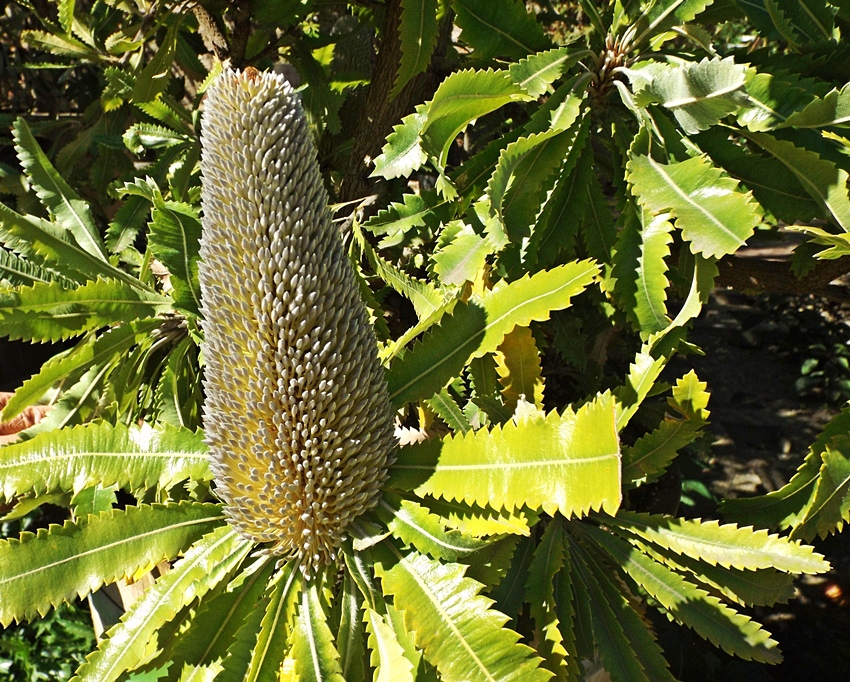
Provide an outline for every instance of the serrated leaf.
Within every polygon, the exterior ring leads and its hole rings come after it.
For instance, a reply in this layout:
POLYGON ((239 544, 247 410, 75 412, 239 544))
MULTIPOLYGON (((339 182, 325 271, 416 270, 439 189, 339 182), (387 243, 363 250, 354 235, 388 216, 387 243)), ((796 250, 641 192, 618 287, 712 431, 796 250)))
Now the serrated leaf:
POLYGON ((25 493, 40 494, 59 490, 76 493, 95 484, 114 485, 132 490, 152 487, 167 489, 183 480, 212 480, 202 433, 176 429, 172 427, 134 429, 102 423, 42 433, 27 441, 10 444, 0 449, 0 490, 7 500, 25 493))
POLYGON ((81 248, 70 233, 55 225, 34 216, 22 216, 0 203, 0 239, 5 247, 40 265, 48 267, 76 282, 84 283, 99 275, 104 277, 118 279, 123 282, 142 289, 147 289, 139 280, 127 274, 81 248))
POLYGON ((634 362, 630 364, 629 371, 625 383, 614 392, 617 402, 617 428, 618 432, 622 430, 630 420, 649 393, 665 365, 665 360, 664 356, 657 358, 653 357, 649 349, 645 345, 636 356, 634 362))
POLYGON ((183 502, 177 504, 130 506, 123 510, 113 510, 90 516, 79 522, 66 521, 63 526, 53 525, 34 534, 25 532, 19 540, 0 541, 0 582, 4 595, 0 608, 0 624, 6 626, 13 620, 22 620, 45 614, 60 603, 84 596, 106 584, 132 575, 140 568, 173 558, 203 535, 224 522, 220 505, 183 502))
POLYGON ((465 433, 470 430, 472 427, 463 411, 449 392, 444 388, 432 398, 427 401, 428 406, 454 431, 465 433))
POLYGON ((426 319, 443 305, 444 299, 441 293, 431 282, 414 278, 380 257, 365 238, 358 225, 354 224, 352 228, 352 233, 357 240, 359 246, 377 275, 396 291, 406 297, 411 302, 420 320, 426 319))
POLYGON ((623 307, 634 319, 643 338, 667 328, 670 322, 666 309, 667 290, 669 283, 666 275, 668 268, 666 260, 669 256, 673 225, 669 220, 669 214, 662 213, 653 217, 641 210, 641 220, 628 222, 620 234, 614 260, 613 275, 616 279, 615 291, 623 297, 623 307))
MULTIPOLYGON (((288 649, 299 596, 302 592, 302 576, 295 563, 290 561, 278 571, 273 582, 256 642, 252 649, 250 662, 245 674, 244 682, 278 682, 279 674, 283 661, 288 649)), ((302 679, 309 679, 308 675, 302 679)), ((326 679, 320 676, 319 680, 326 679)))
POLYGON ((34 47, 43 49, 52 54, 71 57, 92 62, 99 62, 100 54, 93 48, 78 40, 68 33, 64 34, 60 32, 50 32, 38 30, 21 31, 21 40, 30 44, 34 47))
POLYGON ((151 639, 161 625, 168 622, 187 604, 210 589, 244 559, 253 545, 241 537, 226 523, 198 540, 169 572, 159 578, 123 616, 120 623, 111 629, 95 650, 78 670, 72 682, 95 679, 101 682, 113 682, 125 671, 133 668, 141 662, 151 639))
POLYGON ((563 566, 565 559, 564 537, 561 518, 552 519, 541 537, 529 567, 528 577, 525 587, 525 601, 529 604, 531 616, 534 620, 539 642, 537 649, 546 662, 549 669, 556 673, 556 679, 563 679, 564 675, 560 668, 567 666, 564 660, 568 655, 568 651, 563 646, 556 609, 554 578, 563 566))
POLYGON ((819 128, 831 126, 842 126, 850 123, 850 83, 840 89, 834 89, 822 98, 813 100, 800 111, 795 112, 789 116, 781 127, 806 128, 819 128))
POLYGON ((350 573, 346 570, 343 575, 342 588, 336 599, 340 611, 339 630, 337 637, 337 646, 340 656, 340 666, 343 677, 347 680, 352 679, 365 679, 365 640, 363 621, 363 613, 365 608, 364 599, 350 573))
POLYGON ((759 153, 754 149, 745 150, 728 139, 727 133, 719 129, 704 132, 694 139, 716 164, 738 179, 749 189, 760 204, 777 218, 792 224, 798 221, 810 221, 821 215, 822 209, 815 199, 808 194, 792 171, 775 158, 759 153))
POLYGON ((575 142, 581 123, 574 125, 579 118, 582 99, 575 95, 567 98, 553 114, 551 125, 547 130, 524 136, 509 144, 502 150, 495 169, 488 183, 486 191, 490 202, 490 211, 504 222, 511 241, 518 242, 531 232, 529 224, 534 219, 539 203, 535 207, 537 197, 551 175, 559 168, 575 142), (526 193, 536 198, 531 207, 521 206, 526 200, 526 193))
POLYGON ((392 534, 408 546, 412 546, 420 552, 445 561, 457 561, 460 557, 477 551, 490 543, 466 535, 456 530, 448 530, 438 515, 433 514, 425 507, 411 500, 401 498, 386 491, 376 507, 376 511, 392 534))
POLYGON ((656 74, 649 85, 637 95, 638 103, 644 102, 650 98, 672 112, 685 133, 693 134, 715 125, 727 115, 738 110, 745 98, 743 94, 746 66, 735 64, 732 57, 724 59, 704 59, 699 62, 687 62, 679 66, 668 66, 656 74))
POLYGON ((510 65, 509 72, 515 83, 532 97, 539 97, 547 91, 548 87, 571 69, 580 59, 589 57, 592 53, 586 50, 577 50, 566 47, 559 47, 532 55, 510 65))
POLYGON ((18 256, 14 253, 0 248, 0 282, 14 286, 30 286, 36 283, 45 283, 53 281, 62 281, 68 289, 73 286, 72 281, 65 278, 57 272, 18 256))
POLYGON ((709 565, 699 559, 675 553, 630 537, 629 541, 644 552, 678 572, 687 574, 689 579, 706 586, 710 591, 743 605, 772 605, 778 602, 787 603, 795 594, 793 574, 783 573, 772 569, 742 570, 709 565))
POLYGON ((191 621, 192 625, 171 646, 162 653, 172 665, 179 668, 183 664, 195 666, 205 666, 219 663, 226 657, 227 649, 233 642, 244 621, 256 610, 265 611, 265 602, 261 599, 275 568, 275 562, 269 557, 265 557, 260 564, 240 573, 236 579, 224 590, 210 599, 205 599, 191 621))
POLYGON ((374 682, 415 682, 413 666, 405 656, 404 650, 397 640, 394 630, 386 621, 383 616, 371 608, 367 608, 364 613, 366 628, 369 633, 368 641, 371 652, 370 662, 375 669, 374 682))
POLYGON ((14 124, 15 148, 22 166, 30 180, 39 198, 46 208, 54 215, 61 226, 72 234, 79 245, 88 253, 102 260, 106 260, 102 242, 88 204, 75 192, 69 186, 55 169, 36 141, 24 119, 19 117, 14 124))
POLYGON ((526 326, 533 320, 539 321, 548 319, 550 311, 568 307, 572 297, 589 285, 600 270, 593 261, 578 261, 495 288, 480 299, 457 304, 451 316, 444 317, 422 340, 390 365, 387 376, 391 401, 396 405, 430 397, 438 391, 472 359, 496 350, 506 335, 516 326, 526 326))
POLYGON ((749 193, 740 192, 739 182, 725 175, 704 157, 695 157, 679 163, 663 164, 646 155, 630 158, 627 168, 627 177, 639 202, 654 214, 669 211, 676 220, 676 227, 682 230, 682 237, 691 243, 691 249, 696 253, 717 257, 733 253, 750 237, 761 220, 760 208, 749 193))
POLYGON ((433 269, 443 284, 458 286, 475 280, 476 275, 485 262, 487 257, 494 249, 489 241, 479 236, 468 226, 464 226, 462 230, 452 239, 450 243, 432 254, 433 269))
POLYGON ((187 143, 190 139, 185 133, 177 132, 167 127, 145 123, 136 123, 125 131, 122 137, 125 146, 133 153, 139 155, 150 149, 159 149, 187 143))
POLYGON ((295 666, 298 682, 344 682, 339 663, 339 655, 334 645, 333 635, 327 623, 327 617, 320 599, 316 583, 312 582, 305 585, 301 593, 300 606, 293 634, 291 657, 295 662, 295 666))
POLYGON ((507 71, 483 70, 479 71, 469 69, 454 72, 441 83, 427 107, 427 115, 421 130, 422 149, 434 158, 439 169, 445 168, 449 148, 459 133, 463 131, 470 122, 511 102, 521 102, 533 99, 515 85, 507 71))
POLYGON ((152 59, 138 73, 134 82, 132 94, 132 101, 136 103, 148 102, 154 99, 167 88, 170 77, 175 54, 177 37, 184 15, 177 15, 177 20, 168 29, 152 59))
POLYGON ((399 68, 393 88, 390 94, 391 99, 395 98, 400 91, 413 77, 427 68, 436 42, 438 33, 437 18, 438 4, 437 0, 402 0, 399 27, 401 54, 399 68))
POLYGON ((656 0, 647 4, 645 10, 635 23, 636 30, 643 29, 631 43, 635 45, 641 45, 645 40, 658 34, 677 24, 683 24, 691 21, 708 6, 712 4, 712 0, 656 0))
POLYGON ((654 480, 663 473, 678 454, 681 449, 693 441, 701 432, 702 422, 666 416, 656 429, 637 440, 633 446, 623 448, 623 481, 629 483, 646 483, 654 480))
POLYGON ((752 619, 737 612, 675 572, 640 552, 624 541, 596 528, 589 527, 585 530, 613 559, 619 567, 647 592, 674 619, 692 628, 701 636, 727 652, 745 659, 777 664, 781 659, 776 641, 752 619))
POLYGON ((789 537, 811 540, 818 536, 823 538, 830 534, 841 531, 845 523, 850 520, 850 437, 844 435, 833 437, 821 454, 823 464, 820 469, 811 500, 806 507, 801 521, 793 529, 789 537))
POLYGON ((517 59, 548 49, 552 45, 544 34, 541 26, 527 10, 524 3, 513 0, 497 3, 486 0, 452 0, 451 4, 456 14, 455 23, 461 29, 460 40, 472 47, 474 58, 483 60, 498 56, 517 59))
POLYGON ((850 199, 847 188, 848 173, 831 162, 822 158, 816 153, 795 145, 793 142, 777 139, 765 133, 746 133, 746 137, 754 142, 780 161, 793 172, 805 190, 832 215, 836 222, 845 232, 850 231, 850 199))
POLYGON ((740 528, 734 524, 720 525, 718 521, 704 521, 620 511, 615 522, 616 526, 660 547, 701 561, 711 565, 750 570, 769 568, 794 573, 818 574, 828 570, 829 565, 820 554, 814 553, 813 548, 777 535, 771 535, 765 530, 755 530, 751 527, 740 528))
POLYGON ((161 320, 149 319, 110 329, 96 339, 87 339, 73 349, 55 356, 43 364, 40 370, 17 389, 8 401, 0 414, 0 421, 8 421, 18 415, 27 407, 36 403, 50 387, 75 371, 102 362, 122 353, 128 349, 141 337, 148 335, 161 325, 161 320))
POLYGON ((517 327, 506 335, 495 356, 496 368, 502 388, 501 392, 505 400, 505 405, 513 412, 521 397, 539 409, 543 409, 543 381, 541 361, 534 338, 529 327, 517 327))
POLYGON ((380 154, 374 161, 375 168, 370 177, 380 176, 387 180, 406 176, 418 169, 427 161, 428 157, 421 145, 420 134, 426 122, 429 105, 426 103, 417 105, 414 112, 404 117, 399 125, 394 126, 380 154))
POLYGON ((417 634, 417 646, 421 646, 428 661, 435 665, 442 679, 448 682, 463 682, 469 680, 499 680, 503 682, 543 682, 552 676, 538 667, 541 661, 529 647, 518 643, 519 634, 503 627, 508 617, 489 608, 492 602, 478 594, 483 586, 477 582, 463 577, 464 567, 457 564, 444 564, 414 552, 397 556, 398 560, 391 568, 377 567, 384 593, 393 596, 395 607, 403 612, 406 627, 417 634))
POLYGON ((170 308, 170 300, 155 293, 148 293, 117 281, 98 278, 74 289, 65 289, 61 282, 38 283, 30 287, 23 287, 12 291, 0 292, 0 334, 13 339, 23 338, 35 341, 60 341, 105 326, 147 318, 170 308))
POLYGON ((798 79, 795 75, 789 74, 776 75, 768 73, 760 73, 751 67, 746 73, 745 86, 749 104, 743 107, 737 114, 737 121, 752 131, 763 131, 783 126, 789 117, 813 101, 816 90, 812 79, 798 79))
POLYGON ((458 502, 451 502, 444 500, 428 499, 422 501, 429 509, 439 515, 449 525, 466 534, 476 537, 509 534, 514 534, 526 536, 530 536, 530 527, 537 521, 537 516, 528 510, 512 512, 458 502))
POLYGON ((148 243, 152 253, 169 271, 175 306, 198 316, 200 308, 200 288, 198 282, 198 265, 201 231, 201 223, 195 209, 187 204, 165 201, 155 198, 149 226, 148 243))
POLYGON ((406 233, 409 229, 433 223, 437 224, 448 218, 447 202, 439 200, 437 194, 433 189, 418 193, 407 193, 403 195, 401 202, 394 202, 363 224, 362 228, 376 235, 387 235, 391 237, 400 233, 406 233))
POLYGON ((619 446, 614 425, 614 408, 610 398, 585 404, 577 413, 567 407, 560 416, 555 412, 516 424, 511 421, 506 425, 425 442, 401 449, 395 464, 390 467, 390 485, 405 490, 415 490, 417 494, 509 509, 527 506, 533 510, 543 509, 546 513, 581 516, 592 509, 616 510, 621 502, 619 446))
POLYGON ((670 682, 674 680, 668 669, 668 663, 647 624, 636 612, 630 600, 634 599, 612 575, 606 571, 596 557, 590 555, 578 544, 573 541, 569 547, 572 578, 571 585, 578 613, 582 614, 583 626, 589 621, 591 632, 583 633, 584 637, 592 636, 602 655, 605 670, 616 682, 630 682, 634 680, 645 680, 653 682, 670 682))

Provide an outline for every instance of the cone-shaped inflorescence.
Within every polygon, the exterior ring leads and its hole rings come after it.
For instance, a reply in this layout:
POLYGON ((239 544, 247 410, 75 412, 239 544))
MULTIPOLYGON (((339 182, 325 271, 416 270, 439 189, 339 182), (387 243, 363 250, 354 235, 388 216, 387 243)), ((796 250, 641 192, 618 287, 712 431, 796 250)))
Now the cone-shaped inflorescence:
POLYGON ((228 519, 241 533, 255 541, 273 543, 270 552, 299 559, 302 570, 309 576, 321 565, 334 559, 348 523, 376 502, 395 443, 392 412, 372 330, 338 233, 332 225, 314 148, 298 97, 282 77, 249 69, 244 72, 225 70, 208 91, 202 127, 203 223, 200 276, 206 363, 204 420, 217 492, 225 502, 228 519))

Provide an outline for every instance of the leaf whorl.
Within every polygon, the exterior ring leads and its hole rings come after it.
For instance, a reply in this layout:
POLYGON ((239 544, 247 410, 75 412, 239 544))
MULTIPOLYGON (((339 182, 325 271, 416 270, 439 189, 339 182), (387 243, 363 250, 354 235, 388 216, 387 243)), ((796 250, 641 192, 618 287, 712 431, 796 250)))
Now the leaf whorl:
POLYGON ((203 231, 199 273, 204 321, 205 392, 204 421, 218 493, 224 499, 229 520, 242 534, 258 542, 270 542, 275 554, 298 557, 307 576, 334 557, 349 522, 376 503, 395 444, 391 409, 373 335, 339 236, 332 224, 315 152, 298 98, 282 76, 226 70, 208 91, 202 127, 203 231))

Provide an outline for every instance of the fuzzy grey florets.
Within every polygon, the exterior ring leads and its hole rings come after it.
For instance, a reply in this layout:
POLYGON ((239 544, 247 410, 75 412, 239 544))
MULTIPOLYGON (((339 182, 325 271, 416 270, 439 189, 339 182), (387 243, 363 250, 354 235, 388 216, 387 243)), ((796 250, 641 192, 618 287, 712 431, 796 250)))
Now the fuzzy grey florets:
POLYGON ((200 274, 205 338, 204 422, 218 494, 224 499, 229 520, 244 535, 256 541, 274 543, 271 552, 300 557, 302 570, 309 576, 321 564, 333 560, 348 523, 376 502, 395 443, 392 413, 372 331, 340 239, 331 222, 327 200, 307 124, 297 96, 282 77, 250 69, 245 72, 225 70, 208 91, 202 125, 203 225, 200 274))

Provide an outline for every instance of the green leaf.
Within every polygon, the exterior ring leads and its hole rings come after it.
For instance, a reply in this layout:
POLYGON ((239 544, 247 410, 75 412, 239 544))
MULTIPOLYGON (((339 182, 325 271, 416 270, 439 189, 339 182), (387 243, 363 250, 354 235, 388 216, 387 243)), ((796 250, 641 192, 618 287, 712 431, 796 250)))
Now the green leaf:
POLYGON ((344 682, 339 663, 339 655, 334 645, 333 635, 327 623, 327 616, 321 601, 316 583, 310 581, 301 592, 300 607, 293 634, 291 657, 295 662, 297 678, 300 682, 344 682))
POLYGON ((213 587, 246 557, 253 544, 241 537, 226 524, 200 538, 169 572, 159 578, 123 616, 120 623, 111 629, 95 650, 78 670, 72 682, 95 680, 102 682, 114 682, 124 671, 132 669, 142 661, 150 641, 156 634, 158 628, 172 619, 184 607, 213 587))
POLYGON ((470 360, 496 350, 505 336, 516 326, 526 326, 533 320, 539 321, 548 319, 550 311, 568 307, 572 298, 590 284, 600 269, 591 261, 578 261, 507 284, 496 287, 481 299, 474 298, 465 303, 457 303, 451 316, 444 317, 423 339, 390 365, 387 376, 391 400, 396 405, 430 397, 448 383, 470 360))
POLYGON ((514 412, 521 398, 543 410, 543 379, 541 361, 538 349, 530 328, 526 327, 516 327, 513 331, 506 335, 495 356, 496 368, 502 388, 501 392, 504 397, 506 407, 514 412))
POLYGON ((466 416, 448 390, 444 388, 432 398, 427 401, 429 407, 454 431, 465 433, 472 428, 466 416))
POLYGON ((143 289, 145 288, 138 279, 134 278, 81 248, 70 233, 55 225, 34 216, 22 216, 0 203, 0 240, 6 248, 39 265, 48 267, 73 281, 83 283, 99 275, 118 279, 143 289))
POLYGON ((771 569, 746 570, 725 568, 720 566, 711 566, 697 558, 683 555, 646 543, 631 537, 629 541, 644 552, 678 572, 687 574, 689 579, 708 587, 711 592, 743 605, 772 605, 778 602, 788 602, 795 594, 793 574, 784 573, 771 569))
POLYGON ((427 161, 428 157, 421 145, 420 134, 426 122, 429 105, 427 103, 417 105, 414 112, 404 117, 399 125, 393 126, 393 131, 387 138, 386 144, 382 147, 381 154, 374 161, 375 168, 370 177, 380 176, 387 180, 410 175, 414 171, 418 169, 427 161))
POLYGON ((428 499, 422 501, 432 511, 439 515, 449 525, 466 534, 476 537, 511 534, 530 536, 530 526, 537 522, 537 516, 526 509, 516 512, 511 512, 457 502, 451 502, 444 500, 428 499))
POLYGON ((148 244, 154 256, 168 269, 173 290, 174 306, 198 316, 200 308, 200 288, 198 282, 199 245, 201 234, 201 224, 196 209, 189 205, 155 198, 148 235, 148 244))
POLYGON ((529 56, 517 62, 511 64, 508 69, 511 77, 520 88, 532 97, 539 97, 547 91, 548 87, 571 69, 580 60, 593 54, 587 50, 577 50, 566 47, 560 47, 529 56))
POLYGON ((634 318, 643 337, 647 337, 651 334, 666 329, 671 321, 666 312, 667 289, 669 284, 666 274, 668 268, 666 262, 670 254, 669 245, 673 239, 671 234, 673 227, 668 214, 662 213, 654 217, 641 210, 641 227, 634 223, 621 232, 613 274, 617 278, 616 290, 624 296, 623 306, 634 318))
POLYGON ((729 174, 738 179, 751 191, 758 202, 777 218, 792 224, 798 221, 808 222, 821 215, 822 210, 819 204, 803 187, 794 172, 775 158, 760 153, 755 149, 744 149, 728 139, 728 133, 720 128, 702 133, 694 139, 719 167, 723 167, 729 174))
POLYGON ((257 610, 266 611, 261 597, 275 568, 275 562, 269 557, 264 557, 255 565, 239 574, 224 591, 202 602, 188 629, 175 640, 173 647, 167 647, 158 660, 165 658, 176 668, 182 668, 183 664, 198 666, 212 665, 225 659, 227 649, 246 619, 257 610))
POLYGON ((738 122, 752 131, 763 131, 783 126, 790 116, 804 108, 815 99, 816 88, 812 79, 798 79, 795 75, 783 74, 782 76, 758 72, 751 67, 747 72, 745 85, 749 103, 740 110, 737 115, 738 122))
POLYGON ((797 146, 793 142, 777 139, 764 133, 745 133, 745 136, 774 156, 793 172, 805 190, 832 215, 838 225, 846 232, 850 231, 850 199, 847 188, 848 173, 831 162, 822 158, 816 153, 797 146))
POLYGON ((563 680, 563 668, 569 667, 565 660, 569 653, 563 645, 563 639, 559 627, 559 620, 556 612, 555 587, 555 576, 562 569, 565 559, 565 541, 561 518, 555 517, 547 526, 541 537, 529 568, 527 581, 525 587, 525 600, 529 605, 531 617, 534 619, 538 642, 537 649, 546 662, 548 669, 561 674, 555 677, 563 680))
POLYGON ((725 175, 704 157, 695 157, 679 163, 662 164, 647 156, 631 157, 627 167, 627 177, 639 202, 654 214, 669 211, 676 220, 676 227, 682 230, 682 237, 691 243, 691 249, 696 253, 717 257, 735 252, 750 237, 761 220, 760 208, 749 193, 740 192, 739 182, 725 175))
POLYGON ((170 77, 175 54, 177 38, 182 21, 183 15, 178 14, 177 19, 168 29, 151 61, 139 72, 135 79, 131 98, 134 103, 148 102, 154 99, 167 88, 170 77))
POLYGON ((433 514, 425 507, 411 500, 404 499, 386 491, 376 507, 376 511, 392 534, 408 546, 412 546, 420 552, 445 561, 457 561, 460 557, 477 551, 490 543, 465 535, 457 530, 448 530, 438 515, 433 514))
POLYGON ((524 3, 513 0, 504 0, 496 3, 491 0, 452 0, 451 4, 456 14, 455 23, 461 29, 460 40, 473 48, 473 57, 482 60, 497 57, 520 59, 530 54, 546 50, 551 44, 533 15, 527 11, 524 3))
POLYGON ((674 680, 661 650, 645 621, 636 613, 632 603, 635 599, 629 592, 624 590, 620 581, 603 568, 605 564, 587 553, 581 545, 571 540, 569 548, 572 575, 571 586, 576 605, 576 611, 581 617, 581 622, 573 627, 581 627, 589 622, 590 632, 582 633, 584 637, 592 637, 602 656, 606 672, 617 682, 629 682, 641 680, 657 682, 674 680))
POLYGON ((96 62, 100 61, 100 54, 94 49, 69 34, 36 30, 21 31, 21 40, 28 43, 37 49, 43 49, 52 54, 71 57, 85 61, 96 62))
POLYGON ((708 6, 712 4, 712 0, 654 0, 656 1, 647 3, 645 11, 634 24, 635 28, 642 32, 633 39, 632 44, 638 47, 645 40, 658 34, 677 24, 684 24, 691 21, 708 6))
POLYGON ((392 627, 381 614, 370 608, 366 608, 364 615, 367 630, 369 634, 368 642, 371 652, 370 663, 375 669, 374 682, 415 682, 413 666, 405 656, 405 652, 400 644, 392 627))
POLYGON ((460 231, 455 235, 447 245, 432 254, 433 269, 442 283, 448 285, 462 285, 469 281, 474 281, 477 273, 484 264, 488 255, 492 252, 493 248, 488 240, 477 235, 470 226, 464 225, 460 231))
POLYGON ((833 126, 843 126, 850 123, 850 83, 840 90, 834 89, 822 98, 815 99, 808 104, 800 111, 795 112, 789 116, 781 127, 806 128, 819 128, 833 126))
POLYGON ((97 278, 75 289, 65 289, 60 282, 40 283, 10 291, 0 292, 0 334, 13 339, 23 338, 36 341, 60 341, 105 326, 147 318, 170 309, 170 300, 157 294, 130 287, 120 281, 97 278))
MULTIPOLYGON (((579 118, 582 99, 576 95, 566 99, 552 115, 551 125, 547 130, 522 137, 507 145, 501 152, 495 169, 488 183, 486 192, 490 200, 491 212, 507 223, 506 217, 511 211, 511 203, 526 192, 534 193, 560 165, 561 161, 573 146, 579 126, 572 126, 579 118), (519 188, 511 197, 506 196, 512 186, 519 188), (576 130, 570 131, 571 126, 576 130)), ((518 235, 516 228, 512 230, 510 225, 506 225, 511 240, 517 242, 522 235, 518 235)), ((521 227, 528 232, 527 223, 521 227)))
POLYGON ((638 103, 643 103, 649 98, 671 111, 685 132, 693 134, 713 126, 726 116, 738 110, 745 98, 743 94, 746 66, 736 64, 732 57, 724 59, 704 59, 699 62, 687 62, 680 66, 668 66, 656 74, 650 84, 637 95, 638 103))
POLYGON ((401 49, 401 56, 396 80, 390 95, 391 99, 395 98, 404 86, 416 75, 426 70, 436 43, 438 33, 437 18, 438 4, 437 0, 401 0, 401 16, 399 26, 399 34, 401 49))
POLYGON ((104 249, 88 204, 75 193, 59 174, 39 146, 23 118, 17 118, 14 127, 15 148, 22 166, 30 180, 40 200, 57 219, 60 225, 71 233, 79 245, 88 253, 102 260, 106 260, 104 249))
POLYGON ((437 288, 428 281, 414 278, 380 257, 368 242, 357 224, 353 223, 352 232, 359 246, 377 275, 396 291, 410 300, 420 320, 426 319, 437 310, 444 302, 443 296, 437 288))
POLYGON ((759 624, 734 610, 678 574, 630 546, 626 542, 593 527, 587 527, 585 531, 609 554, 619 567, 639 585, 667 612, 676 620, 692 628, 701 636, 733 655, 749 660, 755 660, 768 663, 778 663, 781 659, 777 644, 759 624))
POLYGON ((463 131, 470 122, 511 102, 527 101, 533 99, 515 84, 507 71, 495 71, 491 69, 480 71, 468 69, 454 72, 441 83, 427 107, 427 115, 421 130, 422 149, 434 158, 439 169, 445 168, 449 148, 459 133, 463 131))
POLYGON ((0 413, 0 421, 8 421, 22 412, 25 408, 38 402, 50 387, 79 369, 101 363, 125 352, 142 337, 149 335, 162 324, 161 320, 148 319, 110 329, 96 339, 86 339, 73 349, 55 356, 43 364, 39 372, 23 383, 14 393, 0 413))
POLYGON ((20 540, 0 541, 0 582, 4 595, 0 608, 0 624, 7 626, 13 619, 22 620, 45 614, 60 603, 84 596, 104 585, 132 575, 139 569, 176 556, 203 535, 225 521, 220 505, 182 502, 177 504, 130 506, 123 510, 112 510, 88 517, 79 522, 66 521, 63 526, 55 525, 39 530, 37 534, 23 533, 20 540))
POLYGON ((636 412, 649 393, 665 365, 665 357, 654 358, 648 347, 644 346, 636 356, 634 362, 630 364, 629 373, 623 386, 619 387, 614 393, 617 400, 617 432, 622 431, 636 412))
POLYGON ((139 155, 150 149, 159 149, 189 142, 191 138, 184 133, 178 132, 168 127, 145 123, 136 123, 125 131, 122 137, 125 146, 132 152, 139 155))
POLYGON ((750 570, 769 568, 794 573, 818 574, 828 570, 828 564, 821 555, 813 552, 813 548, 777 535, 771 535, 765 530, 756 531, 749 527, 740 528, 734 524, 720 525, 718 521, 701 521, 621 511, 613 522, 617 527, 660 547, 711 565, 750 570))
POLYGON ((302 592, 302 578, 295 561, 291 561, 279 570, 271 586, 271 592, 268 600, 256 643, 252 650, 250 662, 245 675, 244 682, 278 682, 279 674, 288 646, 295 618, 295 612, 299 596, 302 592))
POLYGON ((844 435, 833 438, 821 454, 822 464, 812 497, 799 524, 793 528, 790 537, 811 540, 817 535, 825 537, 829 534, 842 531, 845 523, 850 520, 850 437, 844 435))
POLYGON ((464 682, 470 680, 488 680, 504 682, 540 682, 550 679, 550 673, 538 667, 541 661, 529 647, 518 643, 519 634, 503 627, 508 617, 489 608, 492 602, 478 594, 483 585, 463 576, 465 567, 457 564, 444 564, 414 552, 402 556, 397 553, 398 561, 391 568, 377 567, 384 593, 393 596, 395 607, 403 612, 405 625, 409 631, 417 632, 417 646, 421 646, 428 661, 435 665, 442 679, 448 682, 464 682))
POLYGON ((42 433, 29 440, 0 448, 0 490, 6 499, 29 493, 40 494, 59 490, 76 493, 95 484, 112 485, 131 489, 150 488, 167 489, 184 479, 211 481, 202 432, 195 433, 167 426, 156 430, 149 427, 132 429, 101 423, 42 433))
POLYGON ((632 447, 623 447, 623 482, 642 484, 653 481, 664 472, 682 448, 689 444, 700 434, 703 422, 686 419, 677 419, 666 414, 659 427, 638 439, 632 447))
POLYGON ((425 495, 500 508, 514 509, 526 506, 534 510, 543 509, 545 513, 582 516, 592 509, 616 510, 621 502, 619 446, 614 425, 614 408, 611 398, 586 403, 577 413, 567 407, 561 416, 556 413, 496 427, 425 442, 399 450, 397 462, 390 467, 390 485, 425 495))
POLYGON ((392 202, 388 208, 382 210, 363 224, 362 228, 376 235, 386 235, 390 238, 408 232, 411 228, 423 226, 427 224, 435 226, 442 222, 446 222, 449 218, 447 202, 440 200, 433 189, 420 192, 403 194, 401 202, 392 202))
POLYGON ((61 281, 69 288, 73 286, 72 281, 65 278, 57 272, 39 264, 20 257, 10 251, 0 248, 0 283, 15 286, 29 286, 39 283, 45 283, 53 281, 61 281))
POLYGON ((350 573, 346 570, 343 576, 342 588, 337 598, 340 611, 339 632, 337 636, 337 645, 340 656, 340 666, 343 677, 347 680, 365 679, 365 652, 363 616, 364 599, 350 573))

